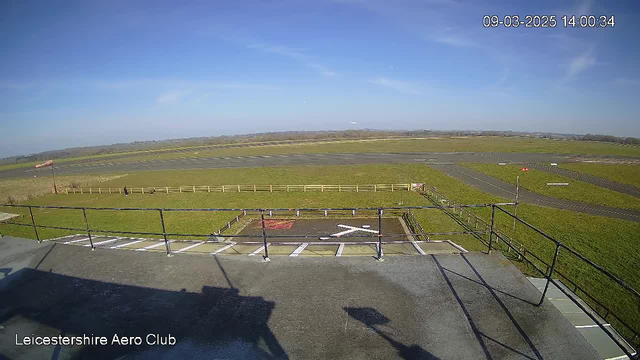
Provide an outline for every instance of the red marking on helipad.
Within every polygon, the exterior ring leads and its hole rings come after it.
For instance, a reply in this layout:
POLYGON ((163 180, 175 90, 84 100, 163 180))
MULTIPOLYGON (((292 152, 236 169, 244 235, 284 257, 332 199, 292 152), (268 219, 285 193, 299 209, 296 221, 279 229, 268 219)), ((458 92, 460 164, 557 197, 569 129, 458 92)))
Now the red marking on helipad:
MULTIPOLYGON (((295 222, 295 220, 264 220, 265 229, 272 230, 276 230, 291 229, 295 222)), ((262 225, 260 221, 258 221, 257 227, 261 229, 262 225)))

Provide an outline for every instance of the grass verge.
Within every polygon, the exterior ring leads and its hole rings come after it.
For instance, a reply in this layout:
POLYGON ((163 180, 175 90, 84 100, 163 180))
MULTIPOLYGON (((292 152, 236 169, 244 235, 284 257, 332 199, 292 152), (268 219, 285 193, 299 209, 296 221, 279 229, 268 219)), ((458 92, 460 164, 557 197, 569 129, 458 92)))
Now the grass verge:
POLYGON ((570 200, 599 205, 635 210, 640 210, 640 202, 636 197, 611 190, 560 175, 552 174, 536 169, 529 169, 529 171, 523 172, 520 165, 505 165, 468 163, 462 165, 467 167, 510 183, 515 184, 516 176, 520 176, 520 186, 525 189, 544 195, 562 199, 570 200), (569 183, 569 186, 548 186, 547 183, 569 183))
POLYGON ((569 163, 565 164, 558 164, 562 168, 596 176, 621 183, 631 185, 640 188, 640 165, 607 164, 585 163, 569 163))

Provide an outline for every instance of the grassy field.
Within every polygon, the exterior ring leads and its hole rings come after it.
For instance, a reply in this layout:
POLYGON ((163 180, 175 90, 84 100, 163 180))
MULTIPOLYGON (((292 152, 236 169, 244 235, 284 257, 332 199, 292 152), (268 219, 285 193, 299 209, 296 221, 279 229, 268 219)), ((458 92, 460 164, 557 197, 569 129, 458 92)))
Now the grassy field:
POLYGON ((525 189, 544 195, 564 199, 599 205, 636 210, 640 210, 640 201, 635 197, 597 186, 560 175, 548 173, 540 170, 532 169, 526 172, 521 171, 521 165, 478 164, 461 164, 467 167, 510 183, 515 184, 516 176, 520 176, 520 186, 525 189), (569 186, 551 186, 545 185, 550 182, 569 183, 569 186))
MULTIPOLYGON (((11 197, 17 201, 21 201, 43 195, 53 193, 52 179, 48 176, 42 176, 37 178, 9 179, 4 179, 0 180, 0 203, 8 202, 8 198, 11 197)), ((111 180, 124 175, 78 175, 76 176, 56 176, 56 183, 58 191, 73 185, 86 186, 92 184, 100 184, 105 181, 111 180)))
MULTIPOLYGON (((143 186, 161 184, 175 185, 184 183, 199 184, 247 183, 247 179, 285 183, 328 182, 334 183, 421 182, 437 187, 439 191, 460 203, 487 203, 507 200, 489 195, 431 168, 421 165, 364 165, 360 166, 295 167, 263 169, 233 169, 151 172, 134 174, 104 183, 114 186, 143 186)), ((220 207, 224 208, 261 207, 320 207, 395 206, 402 195, 405 206, 430 204, 416 193, 387 192, 383 193, 235 193, 137 194, 126 197, 119 195, 50 195, 28 201, 29 204, 47 204, 98 207, 170 207, 179 208, 220 207)), ((640 288, 640 256, 637 251, 640 241, 640 223, 522 204, 517 211, 522 218, 611 271, 635 288, 640 288)), ((640 323, 640 310, 627 294, 611 282, 603 278, 587 266, 563 252, 556 268, 568 275, 631 323, 640 323)), ((92 228, 119 231, 161 231, 158 213, 154 211, 129 213, 107 211, 89 211, 88 215, 92 228)), ((165 218, 168 232, 209 233, 218 229, 235 214, 205 213, 168 213, 165 218)), ((511 219, 497 212, 496 221, 497 227, 516 239, 549 263, 553 254, 553 245, 536 233, 519 224, 513 232, 511 219)), ((82 211, 39 209, 33 211, 38 223, 83 228, 82 211)), ((418 210, 416 216, 426 231, 459 231, 460 227, 448 216, 438 210, 418 210)), ((450 239, 470 250, 487 250, 481 242, 469 235, 437 236, 450 239)), ((32 229, 13 225, 0 225, 2 233, 34 238, 32 229)), ((61 236, 70 233, 57 230, 40 230, 43 237, 61 236)), ((486 208, 475 211, 488 220, 491 211, 486 208)), ((0 211, 15 212, 15 208, 0 208, 0 211)), ((25 216, 18 221, 29 222, 29 218, 25 216)))
MULTIPOLYGON (((300 144, 286 144, 255 146, 236 148, 219 148, 223 146, 203 146, 173 149, 181 152, 167 152, 168 149, 161 149, 61 159, 56 163, 62 163, 80 160, 94 159, 98 162, 125 162, 192 157, 236 156, 301 153, 380 152, 515 152, 548 153, 640 156, 640 147, 626 146, 610 143, 582 141, 563 141, 546 139, 511 137, 448 137, 446 138, 397 139, 374 139, 331 141, 322 141, 300 144), (113 158, 124 154, 129 156, 125 158, 113 158)), ((0 166, 0 170, 34 166, 36 162, 32 163, 4 165, 0 166)))
POLYGON ((596 176, 615 181, 620 183, 627 184, 640 188, 640 165, 603 164, 589 163, 568 163, 566 164, 559 164, 559 166, 566 169, 580 172, 596 176))

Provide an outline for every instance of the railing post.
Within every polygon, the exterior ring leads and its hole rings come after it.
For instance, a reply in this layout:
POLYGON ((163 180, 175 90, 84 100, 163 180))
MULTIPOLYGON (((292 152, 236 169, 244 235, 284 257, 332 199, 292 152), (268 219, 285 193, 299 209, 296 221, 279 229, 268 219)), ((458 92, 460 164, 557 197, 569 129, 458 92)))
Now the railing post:
POLYGON ((31 219, 32 221, 32 225, 34 229, 37 241, 40 243, 41 243, 35 222, 34 217, 32 212, 32 208, 33 207, 29 206, 29 210, 31 219))
POLYGON ((94 246, 92 241, 92 237, 89 226, 85 208, 83 208, 82 211, 83 211, 83 215, 87 231, 89 238, 91 249, 92 251, 95 250, 95 246, 94 246))
POLYGON ((382 249, 382 213, 381 209, 378 209, 378 244, 377 259, 378 261, 382 261, 383 252, 382 249))
POLYGON ((490 234, 488 250, 488 254, 491 254, 492 246, 492 240, 494 232, 495 214, 495 206, 496 205, 492 204, 491 227, 490 230, 490 234))
POLYGON ((268 248, 266 230, 265 225, 264 214, 264 210, 261 210, 261 224, 263 237, 264 255, 264 261, 270 261, 268 254, 268 248))
POLYGON ((556 263, 560 247, 560 243, 556 243, 556 247, 549 274, 548 273, 547 279, 544 290, 543 290, 541 298, 537 306, 540 306, 543 302, 545 298, 548 288, 556 263))
POLYGON ((167 238, 165 224, 163 214, 163 210, 161 209, 159 209, 160 216, 162 227, 163 236, 165 244, 167 256, 171 256, 169 245, 167 238))

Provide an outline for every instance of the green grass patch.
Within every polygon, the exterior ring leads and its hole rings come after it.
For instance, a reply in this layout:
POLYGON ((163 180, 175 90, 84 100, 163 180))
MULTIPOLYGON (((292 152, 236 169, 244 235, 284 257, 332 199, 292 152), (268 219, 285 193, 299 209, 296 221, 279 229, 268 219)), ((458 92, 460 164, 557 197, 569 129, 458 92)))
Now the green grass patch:
POLYGON ((636 197, 611 190, 577 180, 564 176, 545 172, 541 170, 533 169, 523 172, 520 165, 475 164, 461 164, 467 167, 507 182, 515 184, 516 180, 516 176, 520 176, 520 186, 525 189, 544 195, 562 199, 577 201, 585 203, 636 210, 640 210, 640 202, 636 197), (569 183, 569 186, 548 186, 547 183, 569 183))
POLYGON ((614 164, 581 163, 580 163, 568 163, 564 164, 559 164, 560 167, 566 169, 580 172, 600 177, 621 183, 631 185, 640 188, 640 165, 614 164))

